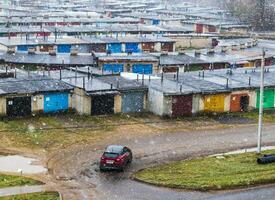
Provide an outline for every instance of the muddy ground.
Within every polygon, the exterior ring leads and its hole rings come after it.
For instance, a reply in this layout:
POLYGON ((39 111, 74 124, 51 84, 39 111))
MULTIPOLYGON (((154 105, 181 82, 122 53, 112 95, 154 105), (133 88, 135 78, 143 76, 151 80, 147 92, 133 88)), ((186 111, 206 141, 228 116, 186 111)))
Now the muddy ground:
MULTIPOLYGON (((64 142, 59 142, 63 139, 51 138, 57 142, 52 144, 49 137, 46 141, 41 140, 41 144, 37 145, 30 143, 24 144, 19 134, 20 142, 16 143, 16 138, 11 133, 7 134, 4 129, 0 133, 3 139, 0 148, 1 152, 25 155, 36 158, 44 166, 49 170, 47 175, 37 175, 33 177, 46 183, 49 188, 60 192, 65 200, 104 199, 163 199, 163 197, 171 199, 185 199, 183 198, 194 199, 209 198, 216 195, 211 193, 202 193, 182 191, 174 191, 162 189, 156 193, 157 188, 145 186, 130 179, 131 173, 145 167, 167 162, 217 153, 224 152, 241 148, 255 146, 256 142, 256 126, 250 121, 240 124, 236 123, 236 120, 231 121, 215 120, 207 118, 195 119, 187 119, 169 120, 146 116, 146 117, 110 119, 100 118, 100 126, 90 127, 88 120, 77 122, 77 127, 67 127, 64 129, 52 129, 51 133, 47 132, 39 134, 45 134, 63 134, 70 132, 70 136, 64 136, 64 142), (98 169, 98 162, 103 150, 109 144, 121 144, 129 146, 133 150, 134 156, 134 161, 125 173, 118 173, 114 172, 106 173, 100 173, 98 169), (106 120, 106 123, 116 124, 106 128, 101 120, 106 120)), ((267 133, 264 137, 265 144, 275 144, 275 135, 271 133, 275 126, 270 124, 266 128, 267 133)), ((25 123, 33 123, 36 128, 37 124, 32 121, 37 119, 31 119, 25 123)))

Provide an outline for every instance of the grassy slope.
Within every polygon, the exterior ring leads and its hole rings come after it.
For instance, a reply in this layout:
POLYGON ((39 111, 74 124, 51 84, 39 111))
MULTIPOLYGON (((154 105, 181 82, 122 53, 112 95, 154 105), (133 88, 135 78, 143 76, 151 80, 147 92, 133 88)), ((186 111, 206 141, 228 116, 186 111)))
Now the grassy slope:
POLYGON ((38 185, 42 184, 41 182, 28 178, 23 177, 19 176, 15 176, 7 175, 0 174, 0 188, 11 187, 15 186, 32 185, 38 185))
POLYGON ((0 197, 0 200, 59 200, 59 194, 55 192, 45 192, 41 193, 37 193, 21 195, 12 196, 4 197, 0 197))
POLYGON ((265 165, 258 165, 255 160, 260 156, 251 152, 247 154, 243 154, 227 156, 223 159, 219 159, 214 157, 209 157, 179 162, 168 164, 146 169, 133 175, 133 177, 139 180, 158 185, 167 187, 200 190, 214 190, 227 189, 267 183, 271 183, 275 182, 275 164, 265 165))

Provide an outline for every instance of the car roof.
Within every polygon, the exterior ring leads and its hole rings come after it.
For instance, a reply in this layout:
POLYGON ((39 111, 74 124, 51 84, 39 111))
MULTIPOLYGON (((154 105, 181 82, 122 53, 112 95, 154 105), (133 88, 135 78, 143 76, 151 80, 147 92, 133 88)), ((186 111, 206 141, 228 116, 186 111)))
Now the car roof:
POLYGON ((124 146, 118 145, 109 145, 109 147, 108 145, 105 151, 105 152, 114 153, 119 153, 123 150, 124 146))

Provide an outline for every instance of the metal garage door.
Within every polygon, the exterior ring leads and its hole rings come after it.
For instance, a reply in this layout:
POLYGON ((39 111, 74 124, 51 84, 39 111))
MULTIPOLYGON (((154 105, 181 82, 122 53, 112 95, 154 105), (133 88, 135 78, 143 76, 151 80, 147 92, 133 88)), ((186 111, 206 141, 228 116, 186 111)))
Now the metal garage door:
POLYGON ((139 46, 138 43, 126 43, 125 46, 125 50, 127 53, 130 52, 136 53, 140 52, 139 46))
POLYGON ((17 51, 26 52, 27 52, 29 48, 34 48, 37 46, 33 45, 18 45, 17 47, 17 51))
POLYGON ((69 104, 68 101, 68 93, 49 93, 44 95, 44 112, 47 113, 51 113, 64 111, 68 111, 69 104))
POLYGON ((117 73, 125 71, 124 70, 124 65, 122 64, 104 64, 103 69, 105 71, 117 73))
POLYGON ((31 115, 31 97, 15 97, 13 98, 7 98, 6 104, 7 112, 7 116, 12 116, 10 117, 17 116, 26 116, 31 115))
POLYGON ((152 74, 153 69, 153 65, 151 64, 134 64, 132 67, 132 72, 135 73, 144 74, 142 73, 147 74, 152 74))
POLYGON ((60 53, 70 53, 71 49, 71 45, 61 44, 63 45, 58 45, 57 48, 57 52, 60 53))
POLYGON ((142 92, 127 92, 122 94, 122 112, 125 113, 141 112, 143 111, 144 101, 144 93, 142 92))
POLYGON ((192 106, 193 98, 190 94, 190 96, 174 96, 172 99, 172 115, 173 117, 177 117, 187 115, 191 115, 192 113, 192 106))
POLYGON ((109 48, 107 48, 109 52, 110 51, 112 53, 121 53, 122 45, 119 43, 110 43, 110 45, 109 43, 107 47, 109 48))
POLYGON ((204 111, 209 112, 224 112, 225 96, 224 94, 219 94, 215 95, 206 95, 204 98, 204 111))
POLYGON ((91 114, 94 115, 98 115, 113 114, 114 112, 114 95, 101 95, 97 96, 93 96, 92 98, 91 109, 91 114))
MULTIPOLYGON (((264 92, 263 104, 263 108, 267 109, 270 108, 274 108, 274 97, 275 93, 274 89, 265 89, 264 92)), ((258 89, 257 94, 257 102, 256 107, 259 108, 260 100, 260 92, 258 89)))
POLYGON ((156 19, 153 19, 152 21, 152 25, 159 25, 160 24, 160 20, 156 19))

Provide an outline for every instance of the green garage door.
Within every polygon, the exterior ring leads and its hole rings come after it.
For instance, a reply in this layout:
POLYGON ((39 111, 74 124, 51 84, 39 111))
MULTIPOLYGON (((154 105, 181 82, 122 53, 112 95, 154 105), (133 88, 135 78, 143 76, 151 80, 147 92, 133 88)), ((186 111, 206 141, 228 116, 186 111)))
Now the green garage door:
MULTIPOLYGON (((265 89, 264 92, 264 97, 263 108, 266 109, 270 108, 274 108, 274 96, 275 94, 274 89, 265 89)), ((259 108, 260 102, 260 90, 258 90, 257 93, 257 102, 256 107, 259 108)))

